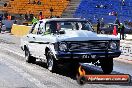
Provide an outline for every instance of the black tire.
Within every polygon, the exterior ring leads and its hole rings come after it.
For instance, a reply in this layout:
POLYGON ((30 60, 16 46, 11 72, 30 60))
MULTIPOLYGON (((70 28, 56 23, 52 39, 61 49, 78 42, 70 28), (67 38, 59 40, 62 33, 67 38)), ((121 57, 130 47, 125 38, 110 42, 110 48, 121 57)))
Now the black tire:
POLYGON ((100 61, 101 67, 103 71, 104 74, 110 74, 113 70, 113 58, 104 58, 106 59, 101 59, 100 61))
POLYGON ((78 84, 83 85, 87 82, 87 81, 86 77, 82 76, 78 77, 77 80, 78 84))
POLYGON ((79 62, 73 62, 71 63, 70 64, 70 69, 69 67, 70 70, 70 74, 73 74, 71 75, 76 76, 78 74, 79 62))
POLYGON ((25 52, 25 54, 26 62, 31 63, 35 63, 36 59, 36 58, 31 56, 30 53, 30 52, 26 47, 25 52))
POLYGON ((47 61, 47 69, 51 72, 56 72, 57 70, 57 62, 52 54, 53 53, 49 50, 47 53, 46 57, 47 61))

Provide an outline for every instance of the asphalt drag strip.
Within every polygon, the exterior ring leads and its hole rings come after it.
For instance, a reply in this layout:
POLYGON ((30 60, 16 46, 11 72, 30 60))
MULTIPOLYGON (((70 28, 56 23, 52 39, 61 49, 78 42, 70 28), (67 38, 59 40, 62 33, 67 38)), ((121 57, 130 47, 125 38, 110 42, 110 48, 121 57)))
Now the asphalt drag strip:
MULTIPOLYGON (((46 68, 45 64, 43 62, 39 61, 36 62, 36 64, 30 64, 25 62, 24 55, 21 53, 16 52, 10 49, 9 50, 4 48, 1 48, 0 53, 5 56, 8 57, 6 61, 5 62, 7 61, 9 64, 6 65, 9 65, 12 61, 12 65, 14 65, 18 68, 20 69, 21 68, 22 70, 22 71, 20 70, 20 72, 24 73, 25 74, 24 72, 26 72, 26 75, 25 78, 32 78, 30 79, 26 79, 29 80, 33 79, 32 80, 36 79, 37 80, 36 83, 38 82, 38 83, 42 84, 42 85, 47 87, 62 88, 77 88, 81 86, 77 84, 76 79, 76 78, 72 76, 70 76, 74 74, 67 74, 69 73, 68 70, 64 69, 62 69, 62 68, 57 71, 59 72, 53 73, 49 72, 46 68)), ((119 87, 122 88, 126 87, 127 88, 131 88, 132 84, 126 85, 128 84, 116 84, 112 85, 106 84, 108 85, 104 84, 86 84, 88 85, 84 85, 83 88, 90 86, 88 87, 90 88, 94 88, 92 87, 101 88, 111 88, 111 87, 115 88, 119 87)), ((96 67, 91 65, 85 64, 82 65, 85 66, 86 66, 86 72, 88 73, 99 74, 103 74, 103 73, 100 67, 96 67)), ((126 73, 115 71, 113 71, 112 74, 126 74, 126 73)), ((18 69, 16 72, 18 71, 18 73, 19 73, 19 70, 18 69)), ((36 81, 32 81, 33 83, 36 81)), ((130 70, 130 69, 131 68, 127 69, 130 70)), ((65 66, 64 68, 66 68, 65 66)), ((42 88, 41 86, 40 88, 42 88)), ((122 70, 123 72, 123 69, 122 70)))
POLYGON ((5 64, 15 71, 21 75, 29 81, 30 81, 40 88, 45 88, 49 87, 54 88, 68 88, 73 87, 78 88, 79 86, 76 81, 77 80, 72 80, 71 78, 59 75, 59 74, 49 72, 46 68, 42 66, 42 63, 38 61, 37 64, 30 64, 25 62, 24 58, 19 56, 15 54, 9 53, 9 50, 8 52, 6 51, 2 51, 0 55, 0 57, 6 57, 4 56, 8 57, 6 59, 2 59, 2 62, 3 60, 5 64), (7 54, 9 55, 4 55, 7 54), (38 64, 40 65, 37 65, 38 64))
MULTIPOLYGON (((18 87, 22 87, 29 88, 27 87, 37 88, 41 88, 39 87, 43 88, 47 88, 48 87, 40 83, 40 81, 39 81, 27 73, 23 71, 23 70, 12 64, 7 62, 5 59, 5 56, 4 58, 1 54, 0 57, 1 57, 0 62, 5 64, 1 65, 5 67, 2 67, 5 69, 1 71, 2 76, 2 79, 3 77, 6 82, 3 84, 6 85, 8 81, 8 88, 9 87, 13 87, 11 88, 15 87, 13 88, 18 87), (6 72, 4 73, 2 73, 2 72, 6 72), (29 85, 26 84, 30 83, 29 84, 29 85), (26 85, 27 86, 24 85, 25 83, 26 85)), ((7 86, 3 86, 6 87, 7 87, 7 86)))

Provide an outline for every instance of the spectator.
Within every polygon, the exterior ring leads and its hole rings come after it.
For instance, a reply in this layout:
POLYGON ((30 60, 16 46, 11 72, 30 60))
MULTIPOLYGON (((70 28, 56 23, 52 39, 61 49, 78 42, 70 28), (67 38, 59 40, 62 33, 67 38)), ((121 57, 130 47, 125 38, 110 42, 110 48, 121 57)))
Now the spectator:
POLYGON ((102 8, 106 9, 107 7, 107 5, 103 5, 105 6, 102 8))
POLYGON ((97 23, 97 33, 100 33, 100 22, 98 18, 97 23))
POLYGON ((33 4, 36 4, 35 0, 33 2, 33 4))
POLYGON ((118 18, 117 17, 114 23, 118 25, 118 32, 120 32, 120 22, 118 18))
POLYGON ((11 20, 11 15, 8 15, 7 18, 9 20, 11 20))
POLYGON ((42 20, 43 19, 42 15, 39 15, 39 20, 42 20))
POLYGON ((119 25, 117 26, 120 26, 120 22, 118 18, 117 17, 114 23, 119 25))
POLYGON ((29 15, 25 14, 25 20, 28 20, 28 16, 29 15))
POLYGON ((96 8, 100 8, 100 6, 98 5, 96 5, 96 8))
POLYGON ((32 20, 32 24, 33 24, 38 22, 38 20, 35 16, 32 20))
POLYGON ((4 3, 4 7, 8 6, 7 5, 7 3, 4 3))
POLYGON ((125 28, 123 24, 121 23, 119 27, 120 31, 120 40, 123 39, 124 41, 124 33, 125 35, 124 30, 125 28))
POLYGON ((128 25, 128 21, 127 20, 123 22, 125 23, 123 24, 128 25))
POLYGON ((52 12, 53 14, 54 9, 52 7, 50 8, 51 18, 53 18, 53 17, 52 14, 53 16, 52 12))
POLYGON ((43 17, 42 18, 43 13, 41 12, 39 12, 39 19, 40 21, 43 17))
POLYGON ((122 5, 125 6, 125 0, 122 0, 122 5))
POLYGON ((41 5, 41 1, 39 0, 37 2, 38 5, 41 5))
POLYGON ((100 27, 104 27, 104 19, 102 18, 100 22, 100 27))
POLYGON ((28 2, 28 4, 30 4, 30 0, 28 2))
POLYGON ((118 16, 118 13, 116 12, 115 11, 114 16, 118 16))
POLYGON ((2 20, 2 22, 6 27, 6 32, 7 30, 10 34, 12 27, 13 23, 14 25, 14 20, 2 20))
POLYGON ((118 15, 117 12, 113 11, 109 13, 109 15, 116 16, 118 15))
POLYGON ((101 8, 103 8, 105 6, 101 4, 100 7, 101 8))
POLYGON ((30 33, 32 33, 34 29, 36 24, 37 24, 38 20, 36 17, 33 17, 32 22, 32 27, 30 33))

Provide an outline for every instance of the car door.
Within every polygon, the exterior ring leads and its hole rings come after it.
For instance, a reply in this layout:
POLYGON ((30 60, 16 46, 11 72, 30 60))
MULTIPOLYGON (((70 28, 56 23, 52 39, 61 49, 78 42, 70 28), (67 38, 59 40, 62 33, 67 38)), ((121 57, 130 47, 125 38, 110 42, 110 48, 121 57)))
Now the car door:
POLYGON ((37 47, 36 52, 39 58, 46 59, 45 54, 45 49, 48 45, 49 47, 49 45, 52 41, 53 35, 52 36, 49 29, 49 25, 48 23, 46 27, 45 23, 42 22, 39 26, 39 30, 41 30, 40 33, 36 34, 38 35, 36 36, 35 37, 37 43, 34 45, 37 47), (49 31, 48 33, 46 32, 49 31))
POLYGON ((33 29, 32 28, 30 32, 26 37, 27 42, 28 41, 27 45, 29 49, 31 55, 36 56, 36 47, 37 49, 36 45, 36 41, 37 31, 40 23, 38 22, 33 29))
POLYGON ((34 51, 36 52, 34 52, 37 57, 40 58, 44 58, 41 56, 44 56, 45 47, 44 49, 45 44, 43 40, 44 38, 43 34, 44 30, 44 23, 42 22, 40 22, 37 29, 36 35, 33 35, 34 39, 34 45, 32 45, 36 48, 35 49, 34 51))

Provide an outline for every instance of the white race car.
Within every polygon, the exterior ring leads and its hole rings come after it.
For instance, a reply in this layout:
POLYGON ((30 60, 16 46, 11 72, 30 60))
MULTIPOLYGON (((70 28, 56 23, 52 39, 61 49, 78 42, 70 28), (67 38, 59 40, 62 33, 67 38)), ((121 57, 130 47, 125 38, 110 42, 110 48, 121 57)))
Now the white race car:
POLYGON ((93 64, 99 62, 101 62, 98 64, 102 66, 101 67, 104 73, 111 73, 113 69, 113 58, 118 57, 120 56, 121 52, 119 48, 120 48, 120 39, 113 35, 96 34, 95 32, 94 32, 92 27, 89 22, 83 19, 77 18, 54 18, 50 19, 44 19, 39 21, 35 26, 35 28, 31 29, 30 33, 22 38, 21 41, 21 46, 22 48, 25 52, 26 61, 32 63, 33 63, 37 60, 35 59, 38 58, 43 60, 47 63, 47 67, 50 71, 54 71, 57 69, 57 65, 62 62, 64 63, 68 62, 73 64, 72 65, 73 67, 75 63, 83 62, 82 63, 92 62, 93 64))

